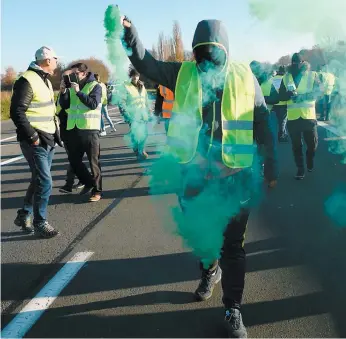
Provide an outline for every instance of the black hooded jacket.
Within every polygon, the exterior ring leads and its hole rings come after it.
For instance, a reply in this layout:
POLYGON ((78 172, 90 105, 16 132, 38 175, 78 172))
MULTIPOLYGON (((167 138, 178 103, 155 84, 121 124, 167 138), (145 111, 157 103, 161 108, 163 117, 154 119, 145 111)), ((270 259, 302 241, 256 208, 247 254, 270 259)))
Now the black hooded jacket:
MULTIPOLYGON (((182 64, 178 62, 166 62, 156 60, 143 46, 138 36, 136 29, 132 23, 130 28, 125 28, 124 42, 126 46, 132 50, 130 60, 136 69, 150 79, 155 82, 165 86, 175 92, 175 88, 179 71, 182 64)), ((270 127, 269 113, 260 86, 254 76, 255 93, 254 112, 254 131, 257 140, 260 139, 260 143, 264 144, 266 149, 265 174, 267 180, 276 180, 278 173, 277 162, 274 137, 270 127)), ((217 86, 211 96, 209 90, 207 95, 205 89, 210 87, 202 81, 203 99, 203 117, 204 127, 202 130, 209 143, 211 134, 215 142, 221 143, 222 137, 221 108, 221 100, 223 92, 223 86, 217 86), (214 124, 214 130, 211 129, 214 124), (215 113, 213 110, 215 106, 215 113)), ((228 35, 222 23, 217 20, 203 20, 198 24, 193 41, 193 49, 200 44, 217 44, 227 52, 227 60, 229 57, 229 52, 228 35)), ((221 72, 218 76, 222 78, 225 74, 221 72)), ((200 142, 204 138, 200 138, 200 142)))

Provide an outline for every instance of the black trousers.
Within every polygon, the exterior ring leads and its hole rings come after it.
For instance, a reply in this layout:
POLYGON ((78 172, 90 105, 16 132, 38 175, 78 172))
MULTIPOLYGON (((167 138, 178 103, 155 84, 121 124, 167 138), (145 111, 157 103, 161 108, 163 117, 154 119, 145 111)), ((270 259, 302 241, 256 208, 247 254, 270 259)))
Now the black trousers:
MULTIPOLYGON (((247 224, 250 212, 250 202, 248 201, 236 216, 232 217, 227 225, 224 234, 224 241, 221 253, 220 266, 222 270, 222 276, 223 302, 226 309, 234 307, 239 308, 241 304, 245 282, 246 260, 246 256, 244 248, 244 243, 247 224)), ((246 201, 251 195, 251 174, 243 171, 231 176, 235 178, 228 178, 218 179, 222 188, 229 194, 234 194, 236 189, 234 183, 244 192, 244 196, 242 200, 246 201)), ((203 192, 204 189, 210 184, 209 180, 204 180, 201 185, 190 187, 186 185, 183 196, 179 198, 182 209, 188 208, 187 202, 203 192)), ((212 272, 216 269, 219 263, 218 261, 214 261, 206 271, 212 272)), ((203 211, 209 214, 216 210, 211 206, 210 211, 203 211)), ((203 271, 203 265, 201 261, 200 267, 203 271)), ((224 196, 224 192, 220 193, 224 196)))
POLYGON ((275 112, 277 120, 278 126, 278 139, 283 138, 287 136, 287 105, 274 105, 273 108, 273 112, 275 112))
POLYGON ((102 178, 100 160, 100 140, 99 131, 78 130, 77 128, 66 132, 66 145, 68 153, 68 158, 74 172, 82 183, 89 187, 93 187, 93 192, 102 192, 102 178), (82 160, 85 153, 86 153, 90 164, 91 174, 82 160))
POLYGON ((296 120, 288 121, 288 129, 289 133, 292 143, 292 147, 294 158, 297 168, 305 168, 305 161, 303 153, 303 138, 307 147, 306 156, 306 163, 308 168, 313 168, 314 164, 314 160, 315 154, 318 144, 318 140, 317 125, 315 120, 305 120, 300 118, 296 120))

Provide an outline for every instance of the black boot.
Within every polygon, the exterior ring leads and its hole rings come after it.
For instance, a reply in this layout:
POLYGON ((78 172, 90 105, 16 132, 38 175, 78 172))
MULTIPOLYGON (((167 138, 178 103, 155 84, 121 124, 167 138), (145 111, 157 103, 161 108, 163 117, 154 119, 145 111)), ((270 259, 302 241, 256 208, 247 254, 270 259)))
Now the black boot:
POLYGON ((31 217, 31 216, 24 210, 21 209, 17 211, 17 216, 15 220, 14 219, 14 224, 19 227, 21 227, 22 231, 26 233, 32 233, 33 231, 31 217))
POLYGON ((217 268, 213 271, 203 269, 202 272, 202 276, 198 287, 195 292, 195 296, 198 301, 203 301, 207 300, 212 296, 213 290, 216 284, 221 281, 221 276, 222 272, 220 267, 218 265, 217 268))
POLYGON ((231 308, 228 310, 226 310, 225 319, 224 319, 229 338, 247 338, 247 332, 242 320, 242 318, 240 310, 236 308, 231 308))

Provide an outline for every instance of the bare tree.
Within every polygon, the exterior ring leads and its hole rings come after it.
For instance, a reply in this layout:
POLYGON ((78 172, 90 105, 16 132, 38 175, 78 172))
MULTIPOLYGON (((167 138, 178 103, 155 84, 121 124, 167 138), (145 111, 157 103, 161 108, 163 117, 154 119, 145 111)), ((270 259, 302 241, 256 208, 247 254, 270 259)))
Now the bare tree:
POLYGON ((157 59, 158 59, 158 53, 156 48, 154 44, 153 44, 151 53, 154 58, 157 59))
POLYGON ((17 74, 13 67, 11 66, 10 66, 5 69, 5 74, 2 75, 1 81, 1 85, 3 88, 7 88, 12 87, 12 86, 16 79, 17 74))
POLYGON ((95 58, 91 57, 87 59, 79 59, 71 62, 68 66, 69 67, 74 64, 79 63, 85 63, 88 67, 89 71, 99 74, 101 82, 107 82, 109 78, 110 74, 110 71, 103 61, 95 58))
POLYGON ((174 53, 174 57, 175 61, 181 62, 184 61, 184 50, 182 38, 181 29, 179 24, 178 21, 174 21, 173 26, 173 39, 174 53))
POLYGON ((162 61, 164 60, 164 48, 165 40, 163 32, 160 32, 158 39, 157 51, 158 53, 158 59, 162 61))

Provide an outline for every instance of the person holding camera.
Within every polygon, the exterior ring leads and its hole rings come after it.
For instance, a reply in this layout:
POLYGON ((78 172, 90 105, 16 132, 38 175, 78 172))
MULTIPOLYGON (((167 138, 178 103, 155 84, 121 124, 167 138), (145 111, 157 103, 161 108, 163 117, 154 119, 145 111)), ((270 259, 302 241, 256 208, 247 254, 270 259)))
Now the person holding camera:
POLYGON ((53 88, 48 76, 53 75, 57 65, 57 55, 51 48, 44 46, 36 51, 35 58, 36 60, 31 63, 27 71, 23 73, 15 83, 13 89, 13 94, 11 99, 10 116, 17 128, 17 138, 24 156, 29 165, 32 177, 24 199, 24 203, 23 208, 17 211, 17 216, 14 222, 17 226, 21 227, 24 232, 29 233, 34 232, 41 237, 48 238, 56 236, 59 232, 49 224, 46 217, 48 204, 52 188, 51 166, 56 143, 62 146, 55 118, 56 111, 53 88), (33 214, 33 222, 31 222, 31 214, 33 214))
POLYGON ((62 108, 65 109, 68 115, 66 133, 66 145, 68 152, 68 158, 73 170, 81 182, 85 185, 80 194, 84 195, 92 191, 89 201, 94 202, 101 200, 102 186, 102 178, 100 160, 100 138, 101 110, 102 105, 101 101, 102 95, 102 89, 92 72, 88 72, 88 67, 83 63, 78 63, 71 66, 72 73, 63 79, 60 85, 60 98, 59 102, 62 108), (91 170, 91 174, 82 161, 85 152, 87 154, 91 170))
POLYGON ((288 71, 284 76, 280 86, 279 95, 280 101, 287 101, 287 113, 288 119, 287 126, 292 142, 292 148, 297 169, 295 180, 302 180, 305 176, 305 160, 303 155, 303 151, 302 136, 307 146, 306 159, 306 163, 308 172, 312 172, 314 167, 314 158, 318 143, 317 123, 315 106, 316 100, 320 95, 320 82, 316 72, 310 71, 310 65, 305 61, 299 53, 295 53, 292 57, 292 62, 288 71))

